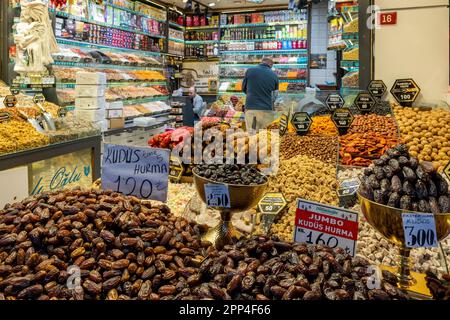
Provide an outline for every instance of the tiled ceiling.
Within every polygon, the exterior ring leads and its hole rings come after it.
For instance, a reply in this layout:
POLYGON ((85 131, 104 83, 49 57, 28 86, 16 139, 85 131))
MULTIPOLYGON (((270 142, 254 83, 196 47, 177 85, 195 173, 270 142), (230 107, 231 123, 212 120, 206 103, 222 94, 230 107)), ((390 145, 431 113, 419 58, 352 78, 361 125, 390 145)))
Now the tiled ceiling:
MULTIPOLYGON (((245 8, 260 7, 275 6, 280 7, 284 6, 287 8, 289 0, 265 0, 259 4, 255 3, 250 0, 199 0, 199 2, 205 5, 209 5, 211 3, 215 3, 215 6, 211 7, 213 9, 233 9, 240 8, 245 10, 245 8)), ((171 5, 174 4, 181 8, 185 8, 185 3, 183 3, 183 0, 163 0, 161 1, 171 5)))

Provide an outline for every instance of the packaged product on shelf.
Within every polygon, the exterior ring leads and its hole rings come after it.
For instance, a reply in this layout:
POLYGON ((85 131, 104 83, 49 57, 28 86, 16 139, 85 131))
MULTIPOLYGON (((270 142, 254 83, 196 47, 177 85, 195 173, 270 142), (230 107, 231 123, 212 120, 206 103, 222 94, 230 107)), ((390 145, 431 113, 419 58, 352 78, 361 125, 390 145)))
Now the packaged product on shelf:
POLYGON ((342 85, 343 87, 354 88, 358 88, 359 86, 359 72, 355 71, 354 72, 350 72, 345 75, 342 79, 342 85))
POLYGON ((352 48, 348 50, 343 51, 342 54, 342 59, 345 60, 350 60, 352 61, 359 60, 359 49, 357 46, 356 48, 352 48))

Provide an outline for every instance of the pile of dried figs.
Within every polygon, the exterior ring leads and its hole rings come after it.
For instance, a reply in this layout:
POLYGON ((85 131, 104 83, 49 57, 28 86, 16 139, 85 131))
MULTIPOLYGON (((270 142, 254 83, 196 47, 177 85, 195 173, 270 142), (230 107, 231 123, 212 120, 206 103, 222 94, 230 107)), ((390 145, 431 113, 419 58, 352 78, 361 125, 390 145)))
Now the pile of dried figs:
POLYGON ((402 144, 387 151, 385 155, 374 161, 372 166, 366 169, 359 189, 362 196, 378 203, 397 208, 419 212, 432 213, 445 213, 450 212, 450 199, 448 193, 448 184, 442 175, 436 172, 436 169, 431 162, 419 162, 417 158, 409 156, 407 146, 402 144))

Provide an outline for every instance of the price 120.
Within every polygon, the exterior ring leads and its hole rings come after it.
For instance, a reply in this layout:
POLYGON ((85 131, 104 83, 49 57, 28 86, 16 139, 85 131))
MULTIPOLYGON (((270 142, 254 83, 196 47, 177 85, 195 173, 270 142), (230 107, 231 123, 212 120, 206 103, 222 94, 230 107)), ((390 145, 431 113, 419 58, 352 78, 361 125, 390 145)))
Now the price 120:
POLYGON ((117 184, 116 191, 123 193, 128 196, 134 194, 135 190, 139 190, 140 197, 144 199, 148 199, 151 195, 153 191, 153 186, 152 182, 146 179, 138 182, 134 177, 130 177, 126 178, 118 176, 116 180, 113 182, 117 184), (122 188, 126 188, 127 192, 122 188))

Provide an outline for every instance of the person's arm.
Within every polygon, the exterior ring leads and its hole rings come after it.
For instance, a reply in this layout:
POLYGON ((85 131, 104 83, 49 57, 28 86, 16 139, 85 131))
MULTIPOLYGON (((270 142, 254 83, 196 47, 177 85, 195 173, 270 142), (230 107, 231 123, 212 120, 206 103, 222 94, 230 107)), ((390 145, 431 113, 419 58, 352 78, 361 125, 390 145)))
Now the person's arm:
POLYGON ((247 93, 247 81, 248 71, 250 70, 247 70, 244 77, 242 87, 242 93, 243 91, 246 95, 247 93))
POLYGON ((200 117, 203 106, 203 101, 201 97, 200 96, 196 96, 193 100, 193 112, 196 114, 200 117))

